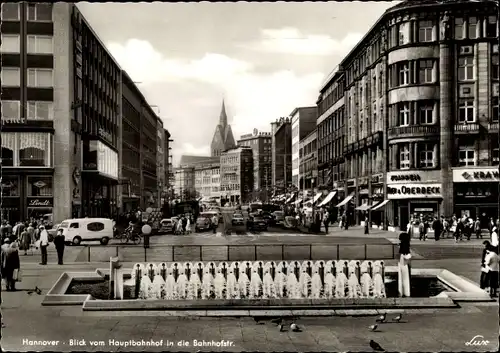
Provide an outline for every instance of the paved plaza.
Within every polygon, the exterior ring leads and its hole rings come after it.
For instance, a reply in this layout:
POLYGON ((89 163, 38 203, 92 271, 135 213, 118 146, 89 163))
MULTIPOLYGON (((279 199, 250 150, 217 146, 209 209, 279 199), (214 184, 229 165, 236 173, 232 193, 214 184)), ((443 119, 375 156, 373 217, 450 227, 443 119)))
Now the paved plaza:
MULTIPOLYGON (((2 291, 2 313, 5 326, 2 332, 2 348, 7 351, 232 351, 370 351, 369 342, 372 338, 388 351, 496 351, 498 347, 498 303, 474 303, 451 309, 415 309, 394 311, 389 318, 402 311, 405 322, 381 324, 376 332, 370 332, 367 327, 375 322, 375 316, 300 317, 296 322, 303 328, 303 332, 281 332, 270 321, 258 326, 252 318, 222 317, 172 317, 166 312, 83 312, 81 306, 51 307, 42 307, 41 302, 44 296, 64 271, 87 271, 108 267, 106 263, 74 262, 84 247, 66 247, 67 257, 63 266, 50 262, 51 256, 55 261, 55 254, 49 253, 49 266, 38 266, 39 253, 34 256, 21 256, 24 277, 15 293, 2 291), (37 286, 42 290, 42 296, 30 292, 37 286), (201 346, 193 346, 195 339, 201 346), (138 342, 143 346, 129 346, 138 342), (152 342, 161 346, 151 346, 152 342), (220 346, 221 340, 226 345, 220 346)), ((416 256, 413 262, 414 268, 446 268, 477 283, 479 279, 477 250, 481 242, 474 239, 467 243, 454 244, 447 240, 420 242, 414 240, 412 244, 416 256), (451 257, 450 253, 459 251, 460 257, 451 257)), ((288 238, 301 239, 303 243, 314 242, 368 243, 389 244, 395 241, 397 234, 377 230, 365 236, 360 228, 347 231, 336 230, 327 236, 323 235, 306 237, 284 236, 288 238)), ((209 236, 196 238, 163 236, 153 238, 155 242, 166 241, 181 244, 188 241, 224 243, 257 242, 265 244, 269 236, 255 238, 209 236)), ((395 265, 397 260, 387 260, 386 265, 395 265)), ((134 262, 125 262, 123 267, 130 268, 134 262)))

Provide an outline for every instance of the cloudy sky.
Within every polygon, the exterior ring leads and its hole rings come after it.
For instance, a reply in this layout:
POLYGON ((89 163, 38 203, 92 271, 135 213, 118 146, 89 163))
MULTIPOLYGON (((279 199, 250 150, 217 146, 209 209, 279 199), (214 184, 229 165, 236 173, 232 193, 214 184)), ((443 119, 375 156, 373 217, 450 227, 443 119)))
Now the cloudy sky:
POLYGON ((158 106, 161 116, 174 141, 174 165, 182 154, 209 155, 209 147, 219 116, 222 99, 225 99, 228 119, 236 139, 256 128, 262 131, 270 131, 270 122, 281 116, 288 116, 295 107, 315 105, 323 80, 370 28, 382 13, 396 2, 254 3, 111 3, 78 3, 79 8, 120 65, 128 72, 148 99, 149 104, 158 106))

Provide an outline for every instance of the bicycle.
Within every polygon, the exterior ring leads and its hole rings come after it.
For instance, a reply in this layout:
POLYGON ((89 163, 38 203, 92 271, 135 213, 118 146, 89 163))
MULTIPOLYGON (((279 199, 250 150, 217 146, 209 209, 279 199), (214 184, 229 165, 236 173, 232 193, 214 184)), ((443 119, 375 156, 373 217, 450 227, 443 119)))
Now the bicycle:
POLYGON ((141 243, 142 239, 142 237, 140 233, 134 231, 133 227, 128 227, 121 236, 120 239, 122 243, 127 243, 131 241, 136 245, 141 243))

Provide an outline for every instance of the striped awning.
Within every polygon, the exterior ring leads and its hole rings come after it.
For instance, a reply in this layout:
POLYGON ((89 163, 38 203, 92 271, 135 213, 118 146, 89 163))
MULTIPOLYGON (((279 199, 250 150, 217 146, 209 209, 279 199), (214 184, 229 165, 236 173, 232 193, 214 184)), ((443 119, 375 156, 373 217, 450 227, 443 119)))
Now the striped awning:
POLYGON ((333 198, 336 194, 336 192, 330 192, 326 197, 318 206, 320 206, 320 207, 325 205, 329 203, 333 198))

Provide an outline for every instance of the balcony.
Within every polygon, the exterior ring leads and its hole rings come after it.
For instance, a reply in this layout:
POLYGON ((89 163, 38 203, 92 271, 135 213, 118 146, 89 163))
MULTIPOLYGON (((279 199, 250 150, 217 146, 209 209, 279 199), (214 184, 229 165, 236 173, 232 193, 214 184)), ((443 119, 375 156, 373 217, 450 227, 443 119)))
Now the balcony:
POLYGON ((491 122, 489 123, 488 124, 488 131, 491 132, 498 132, 499 130, 499 122, 491 122))
POLYGON ((433 135, 439 135, 439 126, 435 125, 413 125, 411 126, 401 126, 388 129, 388 140, 399 138, 410 138, 426 136, 433 135))
POLYGON ((464 134, 472 133, 476 133, 479 132, 480 128, 480 124, 476 123, 459 123, 454 126, 454 129, 455 133, 464 134))

